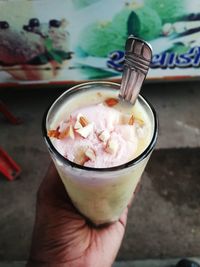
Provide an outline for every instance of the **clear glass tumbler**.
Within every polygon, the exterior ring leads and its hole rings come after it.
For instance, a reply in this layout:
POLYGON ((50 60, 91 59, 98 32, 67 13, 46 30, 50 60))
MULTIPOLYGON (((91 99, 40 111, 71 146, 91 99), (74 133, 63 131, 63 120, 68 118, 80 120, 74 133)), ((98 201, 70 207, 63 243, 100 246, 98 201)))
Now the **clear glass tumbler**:
POLYGON ((43 123, 43 132, 44 138, 51 156, 68 194, 70 197, 75 207, 87 218, 96 225, 100 225, 117 221, 131 199, 140 180, 145 167, 155 146, 157 137, 158 127, 156 114, 154 109, 149 102, 139 95, 138 100, 149 116, 153 131, 152 132, 152 137, 148 145, 141 154, 132 160, 122 165, 108 168, 94 168, 82 166, 70 161, 60 154, 53 145, 47 134, 52 121, 55 115, 63 104, 82 90, 90 90, 102 87, 119 91, 120 85, 116 83, 99 81, 101 82, 90 82, 81 84, 73 87, 65 92, 53 103, 44 116, 43 123))

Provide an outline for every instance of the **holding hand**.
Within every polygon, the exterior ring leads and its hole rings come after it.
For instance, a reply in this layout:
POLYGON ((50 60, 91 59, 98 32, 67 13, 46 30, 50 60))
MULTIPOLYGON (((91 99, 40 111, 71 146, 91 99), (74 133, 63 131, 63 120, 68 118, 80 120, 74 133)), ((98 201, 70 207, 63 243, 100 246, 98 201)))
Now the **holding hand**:
POLYGON ((41 267, 45 266, 52 267, 111 267, 115 259, 121 244, 125 229, 127 217, 128 207, 124 212, 119 220, 112 224, 100 227, 96 227, 93 225, 75 209, 54 166, 50 165, 49 169, 39 189, 38 193, 35 224, 33 234, 30 258, 26 266, 29 267, 41 267))

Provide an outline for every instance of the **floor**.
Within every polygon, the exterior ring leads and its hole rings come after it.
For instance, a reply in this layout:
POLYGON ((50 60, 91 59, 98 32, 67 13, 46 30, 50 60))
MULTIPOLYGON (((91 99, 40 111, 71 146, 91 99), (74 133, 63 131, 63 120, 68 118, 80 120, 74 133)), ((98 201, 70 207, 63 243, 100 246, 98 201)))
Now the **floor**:
MULTIPOLYGON (((200 118, 199 114, 200 92, 200 81, 187 82, 148 83, 143 86, 142 93, 154 106, 159 117, 159 136, 156 148, 142 178, 141 187, 130 209, 126 233, 117 260, 126 262, 135 260, 160 259, 188 257, 200 257, 200 210, 199 206, 200 186, 200 118)), ((8 152, 22 168, 22 172, 19 178, 14 181, 9 182, 0 174, 0 261, 25 261, 28 255, 34 218, 36 192, 50 162, 49 156, 42 137, 41 128, 41 120, 46 109, 53 100, 63 92, 64 88, 42 88, 32 89, 27 87, 20 89, 0 89, 0 98, 14 114, 22 119, 23 123, 17 126, 9 124, 0 113, 0 146, 8 152)), ((137 266, 131 263, 131 267, 137 266)), ((122 264, 117 266, 126 266, 122 264)))

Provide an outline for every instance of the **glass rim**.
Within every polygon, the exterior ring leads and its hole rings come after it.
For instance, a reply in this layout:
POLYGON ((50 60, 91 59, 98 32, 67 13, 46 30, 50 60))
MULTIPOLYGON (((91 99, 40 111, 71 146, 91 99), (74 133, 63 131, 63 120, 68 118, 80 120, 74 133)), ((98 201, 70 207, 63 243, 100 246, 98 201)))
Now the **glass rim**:
POLYGON ((123 164, 111 167, 105 168, 99 168, 83 166, 71 161, 66 158, 61 154, 58 151, 54 146, 49 137, 48 137, 46 124, 48 115, 49 115, 49 112, 54 105, 66 94, 74 93, 81 88, 88 85, 98 84, 103 85, 107 85, 120 87, 120 84, 114 82, 104 81, 93 81, 89 82, 81 83, 72 87, 68 89, 64 92, 55 100, 50 105, 47 109, 43 116, 42 123, 42 131, 43 137, 46 143, 49 150, 64 164, 80 170, 100 172, 107 172, 118 171, 126 168, 126 169, 134 166, 140 162, 148 156, 151 152, 155 146, 158 134, 158 121, 155 109, 152 105, 145 97, 140 94, 138 96, 149 108, 152 112, 154 121, 154 125, 153 134, 151 140, 148 145, 142 153, 135 158, 123 164))

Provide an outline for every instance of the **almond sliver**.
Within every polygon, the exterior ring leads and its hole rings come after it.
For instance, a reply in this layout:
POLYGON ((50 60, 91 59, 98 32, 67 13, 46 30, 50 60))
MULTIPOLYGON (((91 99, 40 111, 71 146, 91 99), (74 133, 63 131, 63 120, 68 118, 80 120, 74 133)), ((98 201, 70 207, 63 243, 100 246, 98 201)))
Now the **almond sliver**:
POLYGON ((131 125, 133 125, 135 120, 133 115, 132 115, 129 120, 128 124, 131 125))
POLYGON ((100 133, 98 137, 99 137, 99 139, 103 142, 107 142, 110 137, 110 134, 108 130, 106 129, 100 133))
POLYGON ((111 107, 116 105, 116 103, 117 105, 119 101, 117 100, 119 99, 113 98, 109 98, 105 100, 105 102, 107 105, 107 106, 111 107))
POLYGON ((96 155, 93 149, 89 148, 85 151, 86 158, 87 156, 90 160, 94 161, 96 157, 96 155))
POLYGON ((69 125, 64 131, 60 132, 60 133, 58 137, 59 139, 63 139, 69 136, 69 127, 70 129, 69 125))
POLYGON ((75 138, 74 131, 72 125, 70 125, 69 128, 69 137, 73 139, 75 138))
POLYGON ((89 123, 87 119, 83 116, 80 116, 79 121, 82 126, 83 127, 87 126, 89 123))
POLYGON ((89 159, 85 154, 85 153, 84 149, 80 148, 80 149, 76 151, 75 155, 74 162, 80 165, 84 165, 85 162, 89 160, 89 159))
POLYGON ((112 154, 116 154, 117 151, 119 146, 117 141, 115 140, 110 139, 107 144, 107 145, 105 149, 106 152, 112 154))
POLYGON ((58 138, 59 134, 60 134, 58 130, 49 130, 47 134, 49 138, 50 137, 58 138))
POLYGON ((144 124, 144 121, 141 119, 137 118, 132 115, 129 120, 128 124, 130 125, 134 125, 132 124, 137 123, 141 126, 145 125, 144 124))
POLYGON ((62 131, 59 135, 58 137, 59 139, 63 139, 67 137, 69 137, 73 139, 74 139, 74 131, 71 125, 67 127, 66 130, 62 131))
POLYGON ((83 127, 79 121, 77 120, 75 123, 74 128, 75 130, 79 129, 83 127))
POLYGON ((91 123, 86 126, 76 130, 76 132, 80 134, 82 137, 86 138, 92 133, 93 129, 93 124, 91 123))

